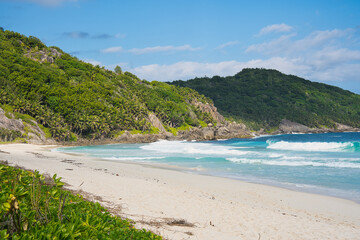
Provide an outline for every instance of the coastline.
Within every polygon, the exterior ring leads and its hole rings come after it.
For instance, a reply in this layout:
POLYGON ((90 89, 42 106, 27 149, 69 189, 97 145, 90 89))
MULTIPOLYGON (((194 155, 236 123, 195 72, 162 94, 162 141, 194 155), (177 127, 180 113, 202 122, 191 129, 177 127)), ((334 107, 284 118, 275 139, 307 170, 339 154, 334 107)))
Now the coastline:
POLYGON ((188 173, 150 165, 108 161, 81 155, 72 155, 49 150, 62 146, 54 145, 9 144, 0 146, 0 159, 8 161, 10 165, 15 165, 53 175, 55 173, 63 179, 69 189, 84 192, 91 199, 99 202, 116 214, 137 221, 136 227, 149 229, 169 239, 349 239, 357 239, 360 234, 360 204, 347 200, 291 190, 218 177, 188 173))

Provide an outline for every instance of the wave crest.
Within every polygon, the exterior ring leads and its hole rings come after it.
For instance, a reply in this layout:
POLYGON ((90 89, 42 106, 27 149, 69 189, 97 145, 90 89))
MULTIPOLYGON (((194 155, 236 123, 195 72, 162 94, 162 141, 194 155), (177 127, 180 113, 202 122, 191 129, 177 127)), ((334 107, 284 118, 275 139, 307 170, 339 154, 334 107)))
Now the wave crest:
POLYGON ((285 141, 273 142, 268 140, 267 143, 268 144, 267 148, 269 149, 282 150, 303 151, 324 151, 331 152, 350 151, 354 150, 354 143, 350 142, 343 142, 345 143, 337 142, 291 142, 285 141))
POLYGON ((360 168, 360 164, 358 163, 346 162, 326 162, 304 161, 284 161, 264 160, 256 159, 234 158, 226 158, 226 160, 236 163, 251 164, 261 164, 265 165, 284 166, 289 166, 293 167, 304 166, 322 167, 339 168, 360 168))

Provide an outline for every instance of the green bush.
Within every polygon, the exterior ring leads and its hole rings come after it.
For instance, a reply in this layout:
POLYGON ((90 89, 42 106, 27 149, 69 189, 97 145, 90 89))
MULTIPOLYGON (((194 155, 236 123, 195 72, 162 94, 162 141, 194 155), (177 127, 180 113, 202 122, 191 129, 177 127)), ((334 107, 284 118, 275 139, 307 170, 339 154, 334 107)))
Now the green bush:
POLYGON ((0 239, 163 239, 149 231, 135 229, 129 220, 123 220, 112 215, 98 203, 86 201, 79 195, 75 195, 66 190, 62 189, 63 183, 54 175, 52 179, 40 175, 37 171, 33 172, 23 170, 0 164, 0 188, 1 192, 0 197, 0 239))
POLYGON ((18 138, 22 137, 22 133, 19 131, 11 130, 3 128, 0 128, 0 141, 6 142, 10 142, 13 141, 18 138))

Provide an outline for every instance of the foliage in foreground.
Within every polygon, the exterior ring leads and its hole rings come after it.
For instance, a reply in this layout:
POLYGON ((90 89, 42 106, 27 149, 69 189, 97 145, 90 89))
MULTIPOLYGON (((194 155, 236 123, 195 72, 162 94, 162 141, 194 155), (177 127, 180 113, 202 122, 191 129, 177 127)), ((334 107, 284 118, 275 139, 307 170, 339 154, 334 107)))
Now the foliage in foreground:
POLYGON ((0 188, 1 192, 0 197, 0 239, 160 239, 162 238, 148 231, 135 229, 130 222, 113 216, 99 204, 83 200, 80 195, 74 195, 67 191, 62 189, 63 183, 54 175, 52 179, 46 179, 41 175, 37 171, 33 172, 15 168, 5 165, 0 165, 0 188))
POLYGON ((360 127, 360 95, 355 94, 337 87, 332 86, 303 79, 296 76, 283 74, 277 70, 257 69, 243 69, 242 71, 233 76, 223 77, 215 76, 211 78, 206 77, 202 78, 197 78, 186 81, 175 81, 169 84, 191 88, 212 99, 214 104, 223 115, 227 117, 242 121, 256 128, 263 127, 270 129, 278 126, 282 119, 286 119, 306 125, 310 127, 323 127, 321 126, 333 127, 337 122, 355 127, 360 127))

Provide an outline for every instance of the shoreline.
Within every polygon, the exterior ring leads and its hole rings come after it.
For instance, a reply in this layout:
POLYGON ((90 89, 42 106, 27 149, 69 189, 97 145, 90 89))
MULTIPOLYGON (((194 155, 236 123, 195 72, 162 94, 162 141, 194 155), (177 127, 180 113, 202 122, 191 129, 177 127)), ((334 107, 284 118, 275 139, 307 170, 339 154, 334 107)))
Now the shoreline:
POLYGON ((89 193, 90 199, 96 200, 109 209, 119 209, 112 213, 137 221, 136 227, 143 227, 170 239, 259 239, 296 239, 356 239, 360 234, 360 204, 348 200, 327 196, 302 192, 226 178, 185 172, 181 170, 162 168, 149 164, 114 162, 82 155, 70 155, 66 153, 50 150, 62 146, 53 145, 9 144, 0 146, 0 159, 8 161, 10 165, 16 165, 52 175, 55 173, 67 183, 69 189, 89 193), (174 225, 169 224, 170 219, 177 220, 184 220, 186 224, 180 221, 174 225))
MULTIPOLYGON (((100 161, 111 162, 115 164, 125 164, 136 165, 144 167, 152 168, 161 169, 172 171, 176 171, 188 174, 192 174, 211 177, 227 179, 251 184, 255 184, 272 187, 303 193, 311 194, 345 200, 353 202, 356 204, 360 204, 360 198, 345 197, 345 193, 342 195, 340 194, 342 191, 338 189, 331 189, 324 187, 312 185, 308 185, 310 189, 298 187, 296 183, 282 182, 270 181, 272 180, 264 181, 263 179, 253 178, 253 179, 228 176, 216 175, 204 172, 201 170, 173 165, 165 163, 143 162, 132 161, 128 160, 121 160, 109 159, 97 157, 93 157, 84 153, 73 153, 69 152, 55 151, 68 155, 72 156, 76 156, 88 158, 94 158, 100 161), (336 193, 330 193, 331 190, 337 190, 336 193)), ((52 150, 56 150, 58 148, 52 148, 52 150)))
MULTIPOLYGON (((346 191, 346 190, 317 185, 313 185, 305 183, 290 182, 259 178, 252 176, 243 177, 239 176, 222 174, 213 172, 204 168, 180 166, 181 165, 174 165, 171 163, 163 163, 144 161, 128 160, 96 157, 101 161, 110 161, 114 163, 119 163, 134 164, 142 166, 158 168, 168 170, 180 171, 186 173, 208 176, 218 177, 233 180, 275 187, 288 190, 319 195, 337 198, 351 201, 360 204, 360 194, 355 195, 351 190, 346 191)), ((208 142, 225 141, 230 139, 220 139, 203 141, 178 139, 172 140, 161 139, 157 141, 175 141, 198 142, 208 142)), ((283 134, 254 136, 254 138, 289 135, 310 134, 308 133, 281 133, 283 134)), ((94 157, 85 153, 68 152, 60 150, 58 152, 66 154, 79 154, 77 156, 94 157)), ((64 148, 80 147, 84 145, 75 146, 77 145, 70 146, 66 145, 66 146, 61 145, 53 150, 64 148)), ((108 143, 107 145, 138 144, 143 144, 141 143, 108 143)), ((326 133, 309 133, 312 134, 328 134, 326 133)), ((350 132, 354 134, 358 132, 350 132)))
MULTIPOLYGON (((184 131, 179 135, 175 136, 167 132, 156 134, 145 133, 135 134, 131 134, 128 132, 116 138, 106 138, 94 139, 90 140, 83 138, 79 138, 79 140, 75 142, 54 142, 32 143, 30 144, 35 144, 46 145, 53 144, 66 147, 77 146, 97 145, 114 144, 123 144, 144 143, 148 143, 155 142, 160 140, 179 141, 219 141, 240 138, 247 138, 249 139, 262 137, 267 136, 288 135, 305 134, 324 134, 329 133, 356 132, 360 132, 360 129, 355 128, 345 129, 317 129, 312 129, 308 132, 288 131, 290 132, 278 131, 278 130, 271 133, 266 133, 262 131, 256 131, 252 132, 248 130, 241 130, 241 133, 237 132, 231 132, 226 135, 213 136, 213 138, 208 138, 202 135, 202 132, 196 132, 197 127, 188 131, 184 131)), ((201 130, 211 129, 211 131, 216 131, 216 128, 212 127, 210 128, 204 128, 201 130)))

